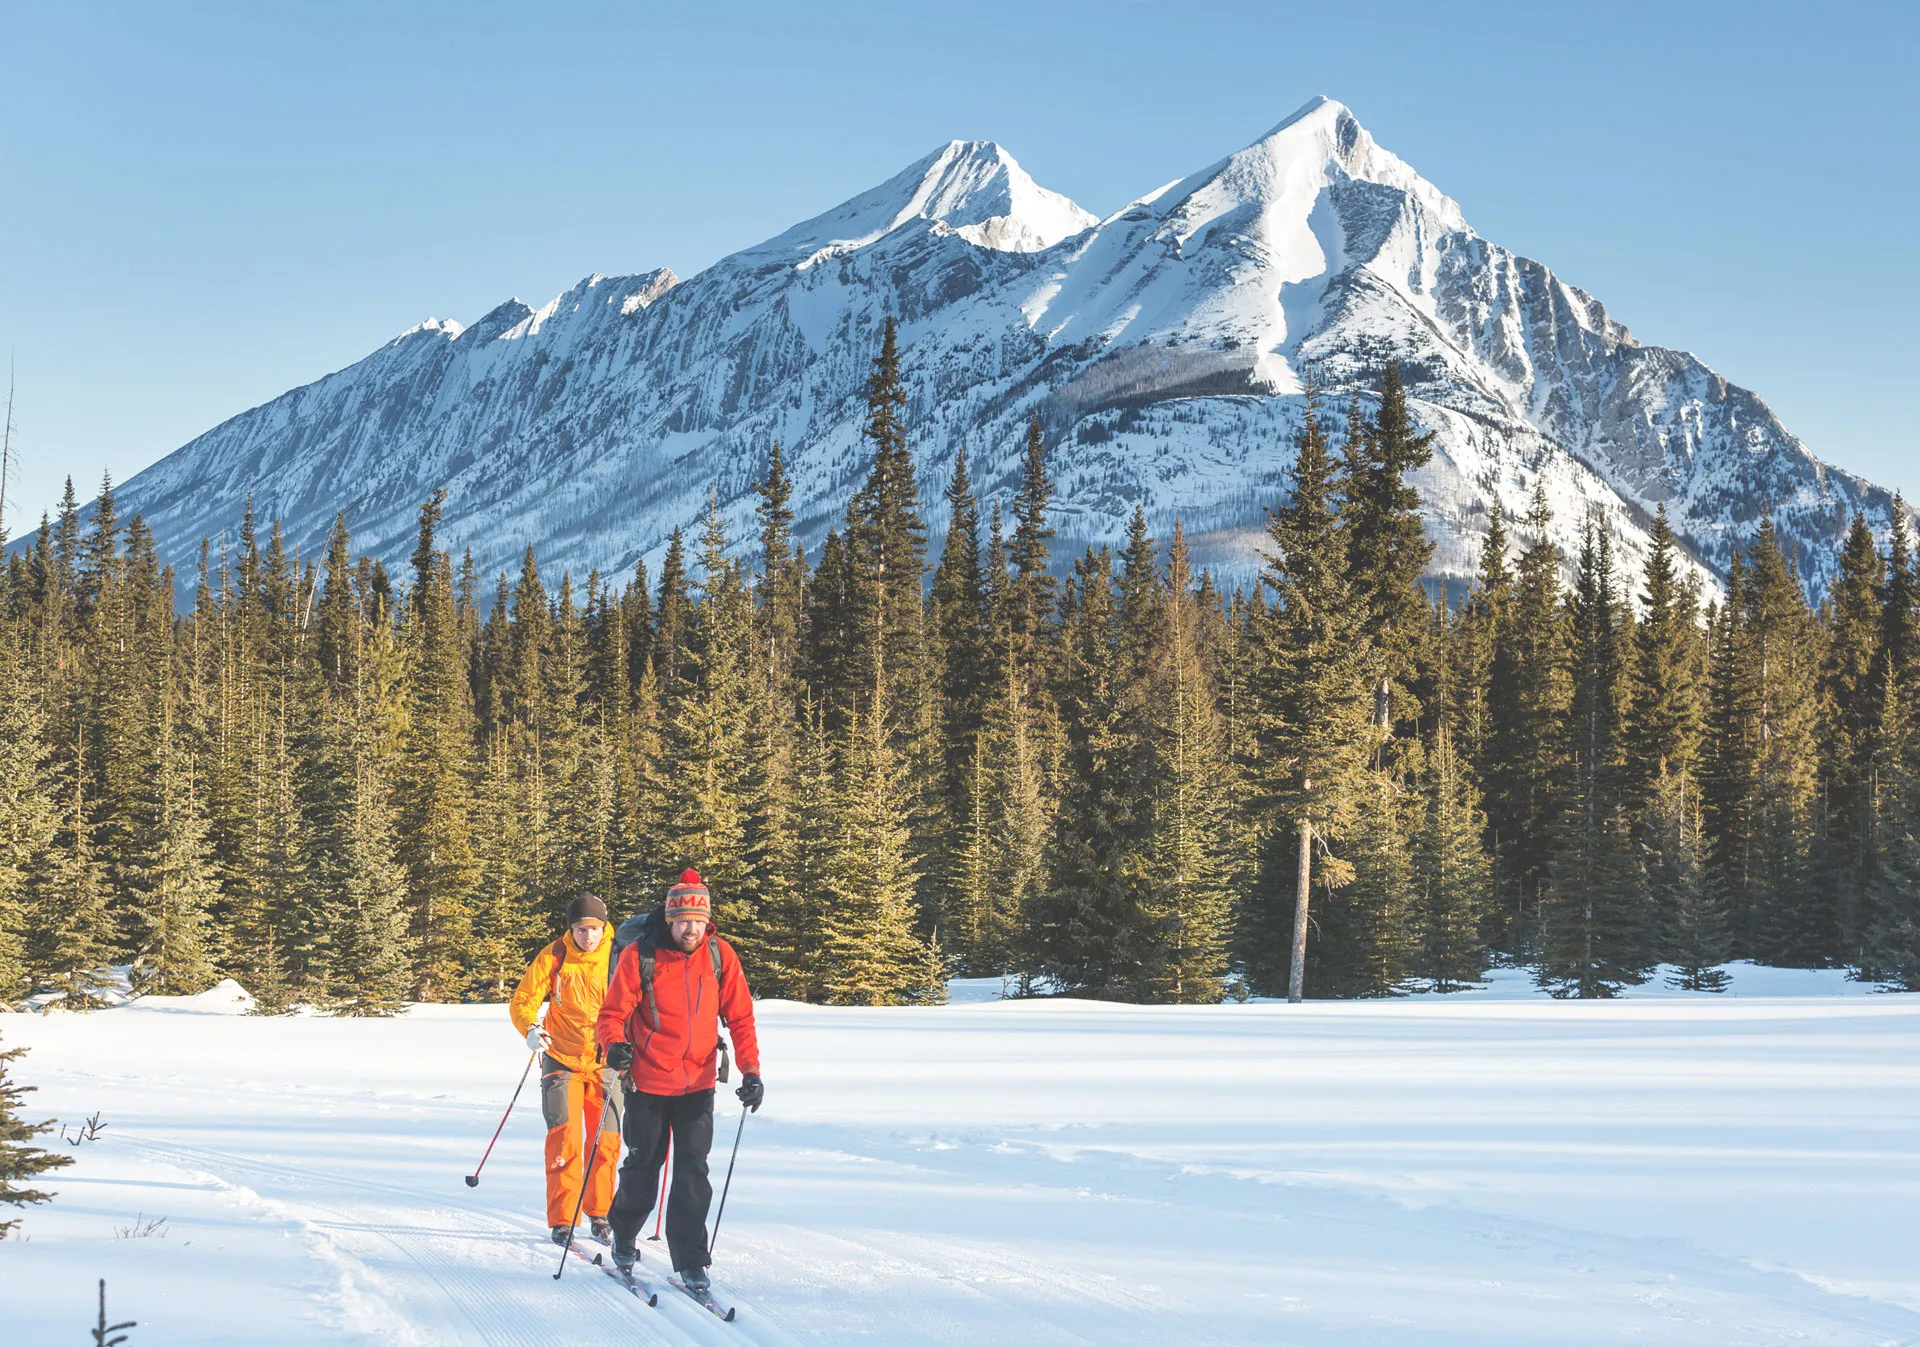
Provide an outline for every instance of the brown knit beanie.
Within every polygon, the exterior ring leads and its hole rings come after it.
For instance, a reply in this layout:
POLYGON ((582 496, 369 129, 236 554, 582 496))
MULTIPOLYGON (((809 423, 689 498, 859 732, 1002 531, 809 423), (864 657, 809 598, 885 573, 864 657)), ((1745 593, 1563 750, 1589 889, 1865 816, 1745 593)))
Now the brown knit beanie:
POLYGON ((567 922, 569 926, 583 920, 591 919, 606 923, 608 919, 608 910, 604 902, 598 897, 589 893, 582 893, 569 903, 567 910, 567 922))

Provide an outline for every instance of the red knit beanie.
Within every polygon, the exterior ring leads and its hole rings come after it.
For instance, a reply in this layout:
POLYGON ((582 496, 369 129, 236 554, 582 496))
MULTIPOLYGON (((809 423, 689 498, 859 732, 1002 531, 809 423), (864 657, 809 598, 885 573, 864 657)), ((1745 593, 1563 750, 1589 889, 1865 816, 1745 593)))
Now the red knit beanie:
POLYGON ((693 920, 710 921, 711 915, 709 891, 697 870, 689 868, 681 873, 679 881, 668 889, 665 905, 665 916, 668 921, 693 920))

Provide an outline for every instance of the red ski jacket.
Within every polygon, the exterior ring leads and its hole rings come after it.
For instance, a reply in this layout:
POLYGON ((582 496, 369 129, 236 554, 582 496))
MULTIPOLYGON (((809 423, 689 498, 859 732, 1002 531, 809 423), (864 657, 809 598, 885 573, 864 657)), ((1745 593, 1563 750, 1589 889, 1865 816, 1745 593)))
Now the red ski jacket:
POLYGON ((632 1044, 635 1056, 629 1073, 634 1088, 647 1094, 679 1096, 715 1087, 718 1031, 723 1020, 731 1033, 734 1053, 742 1072, 759 1072, 759 1060, 751 994, 737 955, 710 924, 707 935, 690 955, 670 946, 654 946, 653 1004, 643 995, 641 962, 644 940, 628 945, 620 954, 596 1022, 596 1038, 602 1053, 615 1041, 632 1044), (710 942, 719 948, 721 976, 716 986, 710 942))

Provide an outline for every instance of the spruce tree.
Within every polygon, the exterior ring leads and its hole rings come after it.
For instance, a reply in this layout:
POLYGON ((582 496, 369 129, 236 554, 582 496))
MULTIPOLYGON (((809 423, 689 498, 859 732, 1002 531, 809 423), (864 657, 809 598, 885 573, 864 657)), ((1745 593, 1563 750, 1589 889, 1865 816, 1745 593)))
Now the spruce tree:
POLYGON ((1667 985, 1679 990, 1720 993, 1728 984, 1728 976, 1720 967, 1730 956, 1730 943, 1725 903, 1718 887, 1710 882, 1703 860, 1703 827, 1699 803, 1689 796, 1685 777, 1670 774, 1658 781, 1652 802, 1650 880, 1666 896, 1662 942, 1666 962, 1672 966, 1667 985))
POLYGON ((1558 996, 1607 997, 1642 980, 1650 959, 1643 886, 1629 828, 1623 723, 1625 684, 1623 616, 1615 591, 1610 538, 1603 520, 1590 517, 1585 527, 1576 585, 1568 603, 1571 656, 1571 696, 1566 726, 1566 755, 1572 766, 1564 807, 1554 830, 1554 849, 1540 911, 1537 981, 1558 996))
POLYGON ((1873 675, 1879 708, 1874 763, 1875 822, 1870 862, 1863 886, 1857 951, 1859 977, 1890 982, 1911 991, 1920 987, 1920 589, 1906 527, 1904 503, 1896 496, 1887 554, 1879 638, 1873 675))
POLYGON ((911 786, 891 743, 885 683, 876 677, 870 701, 855 705, 838 764, 839 831, 821 900, 827 907, 822 955, 827 968, 823 989, 829 1004, 878 1005, 937 1002, 945 999, 944 983, 931 961, 931 949, 915 935, 914 893, 917 880, 906 819, 911 786))
MULTIPOLYGON (((337 1013, 361 1016, 393 1015, 403 1008, 403 999, 413 974, 408 947, 405 875, 396 857, 390 789, 369 729, 363 728, 356 740, 346 890, 335 942, 340 954, 332 997, 337 1013)), ((496 997, 501 991, 497 980, 485 989, 496 997)))
MULTIPOLYGON (((1389 361, 1379 378, 1377 411, 1369 424, 1351 430, 1343 447, 1339 485, 1344 499, 1341 521, 1353 591, 1365 615, 1364 629, 1372 653, 1371 670, 1377 686, 1408 674, 1417 633, 1428 617, 1429 603, 1419 581, 1434 551, 1421 522, 1419 491, 1407 478, 1431 460, 1434 435, 1415 433, 1398 365, 1389 361)), ((1386 692, 1380 691, 1375 711, 1383 706, 1386 692)))
POLYGON ((1658 930, 1674 931, 1681 902, 1695 903, 1699 883, 1697 838, 1686 838, 1677 802, 1694 793, 1705 702, 1704 671, 1705 644, 1698 623, 1698 587, 1680 580, 1677 548, 1662 506, 1655 518, 1641 596, 1641 620, 1634 625, 1629 660, 1624 759, 1627 791, 1636 841, 1645 862, 1649 898, 1658 930), (1686 857, 1668 854, 1664 848, 1685 843, 1691 850, 1686 857))
POLYGON ((1137 999, 1142 992, 1154 939, 1148 915, 1152 904, 1148 849, 1151 827, 1147 747, 1137 716, 1137 678, 1134 671, 1122 668, 1111 553, 1090 548, 1075 565, 1062 601, 1059 700, 1065 737, 1065 781, 1050 848, 1049 871, 1034 933, 1038 967, 1061 987, 1103 999, 1137 999))
POLYGON ((1211 677, 1202 650, 1205 608, 1193 585, 1190 556, 1182 528, 1175 522, 1164 579, 1152 599, 1164 611, 1143 680, 1153 734, 1148 776, 1154 798, 1149 878, 1149 915, 1156 944, 1145 989, 1149 999, 1178 1004, 1210 1003, 1222 996, 1232 918, 1230 841, 1226 815, 1232 801, 1219 789, 1226 769, 1226 750, 1211 677))
POLYGON ((1055 485, 1047 467, 1044 437, 1037 412, 1031 416, 1024 446, 1021 481, 1012 510, 1015 524, 1007 559, 1012 579, 1007 592, 1006 616, 1013 642, 1022 648, 1023 657, 1043 666, 1046 656, 1037 647, 1044 647, 1048 640, 1048 626, 1055 607, 1055 584, 1049 569, 1049 540, 1055 537, 1048 512, 1055 485))
POLYGON ((145 863, 138 893, 138 941, 134 970, 143 990, 172 994, 191 994, 205 989, 215 977, 209 921, 218 893, 203 800, 195 775, 192 757, 170 712, 162 733, 155 773, 149 835, 141 840, 145 863))
POLYGON ((1837 918, 1830 897, 1813 879, 1818 761, 1818 676, 1821 665, 1820 636, 1797 575, 1770 518, 1763 520, 1750 556, 1751 576, 1742 593, 1741 642, 1736 652, 1753 717, 1752 757, 1748 767, 1752 805, 1751 877, 1748 894, 1748 934, 1755 952, 1763 960, 1790 966, 1821 966, 1834 956, 1838 939, 1837 918))
POLYGON ((1570 770, 1563 728, 1570 697, 1565 609, 1560 604, 1559 555, 1549 535, 1551 520, 1543 485, 1537 485, 1533 503, 1524 521, 1528 541, 1517 564, 1507 621, 1496 630, 1490 668, 1491 725, 1486 752, 1486 803, 1497 890, 1504 921, 1503 946, 1511 953, 1523 953, 1531 943, 1570 770))
MULTIPOLYGON (((1046 880, 1048 846, 1059 801, 1061 738, 1050 678, 1036 660, 1036 643, 1022 634, 1014 586, 997 503, 991 511, 985 585, 994 682, 984 714, 980 752, 982 790, 990 803, 980 807, 988 839, 984 868, 994 900, 982 911, 968 966, 977 973, 1020 971, 1024 977, 1033 967, 1024 949, 1016 960, 1016 931, 1041 920, 1041 892, 1046 880)), ((1043 516, 1036 533, 1046 532, 1043 516)))
POLYGON ((981 753, 986 703, 992 680, 978 513, 963 446, 956 451, 954 471, 946 493, 950 519, 940 561, 935 568, 929 600, 929 626, 935 646, 940 772, 933 850, 937 868, 933 888, 943 942, 956 967, 972 974, 984 965, 980 940, 992 896, 985 866, 987 801, 981 753))
POLYGON ((889 315, 867 385, 868 416, 863 432, 875 456, 867 481, 848 504, 846 522, 851 637, 849 694, 856 698, 877 677, 884 684, 896 749, 917 760, 924 749, 928 687, 922 592, 927 536, 919 512, 915 468, 907 446, 903 413, 908 397, 901 381, 895 321, 889 315))
MULTIPOLYGON (((26 1048, 0 1051, 0 1204, 16 1207, 47 1202, 55 1195, 43 1190, 22 1186, 23 1182, 72 1163, 72 1157, 51 1152, 31 1145, 32 1138, 52 1130, 52 1121, 29 1125, 18 1114, 23 1097, 38 1087, 17 1085, 9 1079, 8 1064, 24 1056, 26 1048)), ((0 1222, 0 1239, 4 1239, 20 1225, 19 1218, 0 1222)))
POLYGON ((1493 903, 1491 867, 1482 843, 1484 823, 1469 772, 1455 748, 1448 725, 1437 726, 1425 763, 1419 817, 1414 838, 1414 913, 1418 942, 1412 958, 1412 971, 1439 992, 1453 992, 1480 981, 1489 960, 1484 934, 1493 903))
POLYGON ((59 764, 57 825, 54 840, 32 885, 27 923, 27 959, 31 980, 45 989, 62 993, 64 1007, 83 1011, 101 1003, 113 950, 110 942, 107 882, 97 848, 84 772, 70 761, 59 764))
POLYGON ((28 992, 27 943, 32 924, 36 878, 46 868, 58 825, 57 785, 52 772, 43 697, 11 622, 0 622, 0 1001, 10 1001, 28 992))
MULTIPOLYGON (((1311 395, 1295 443, 1292 496, 1287 505, 1270 513, 1262 579, 1275 598, 1256 634, 1259 646, 1256 688, 1262 809, 1272 819, 1241 938, 1243 964, 1254 991, 1303 996, 1314 847, 1344 836, 1368 792, 1366 765, 1378 738, 1373 719, 1373 660, 1366 597, 1354 591, 1328 446, 1311 395)), ((1330 890, 1352 874, 1343 861, 1323 871, 1330 890)))
POLYGON ((442 999, 453 995, 462 979, 465 944, 471 932, 471 902, 479 880, 470 831, 472 750, 471 693, 463 650, 458 647, 449 559, 433 545, 446 493, 437 490, 422 507, 408 614, 407 636, 414 666, 405 750, 398 777, 401 861, 407 870, 412 938, 417 944, 415 998, 442 999))
POLYGON ((669 768, 669 851, 676 863, 697 867, 715 891, 716 916, 724 928, 747 920, 750 886, 747 849, 752 763, 749 748, 749 722, 755 710, 747 666, 754 625, 751 598, 738 564, 727 558, 725 526, 717 509, 710 504, 701 538, 701 602, 693 609, 676 663, 680 684, 669 705, 662 753, 669 768))
POLYGON ((1479 573, 1466 599, 1456 633, 1454 678, 1458 693, 1450 718, 1456 751, 1478 780, 1485 782, 1490 768, 1490 750, 1496 717, 1509 706, 1513 690, 1495 678, 1496 651, 1503 645, 1513 597, 1513 579, 1509 561, 1510 542, 1503 509, 1497 495, 1490 504, 1487 533, 1483 541, 1479 573))
POLYGON ((1864 518, 1856 512, 1842 548, 1838 567, 1821 612, 1825 627, 1818 708, 1819 779, 1817 856, 1813 870, 1828 899, 1835 923, 1836 951, 1858 952, 1867 920, 1864 887, 1873 863, 1878 823, 1877 794, 1883 699, 1876 684, 1876 667, 1882 635, 1886 567, 1864 518))

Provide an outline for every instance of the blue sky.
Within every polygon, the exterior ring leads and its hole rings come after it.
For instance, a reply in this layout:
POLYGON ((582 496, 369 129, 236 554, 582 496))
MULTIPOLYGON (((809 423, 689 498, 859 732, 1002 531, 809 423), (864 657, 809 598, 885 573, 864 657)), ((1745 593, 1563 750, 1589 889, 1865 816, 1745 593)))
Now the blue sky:
POLYGON ((1345 101, 1375 136, 1458 201, 1477 230, 1596 294, 1643 341, 1683 347, 1762 394, 1822 458, 1920 498, 1920 437, 1914 429, 1920 85, 1911 75, 1920 4, 1165 4, 786 5, 378 4, 22 5, 7 4, 0 48, 0 360, 13 353, 23 479, 7 495, 11 531, 30 529, 70 471, 87 495, 106 469, 119 481, 228 416, 349 363, 427 315, 470 321, 510 295, 540 303, 586 274, 670 266, 683 276, 860 191, 953 136, 1000 140, 1038 180, 1101 215, 1252 140, 1316 92, 1345 101))

